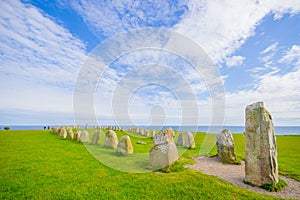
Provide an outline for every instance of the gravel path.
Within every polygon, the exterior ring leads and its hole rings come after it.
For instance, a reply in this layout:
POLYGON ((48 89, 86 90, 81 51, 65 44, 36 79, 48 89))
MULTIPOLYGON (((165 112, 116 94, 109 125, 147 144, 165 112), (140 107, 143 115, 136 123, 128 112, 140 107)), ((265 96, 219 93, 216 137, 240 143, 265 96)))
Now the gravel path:
POLYGON ((229 165, 223 164, 215 157, 210 158, 208 157, 200 157, 195 159, 196 164, 192 165, 185 165, 185 167, 200 171, 206 174, 215 176, 223 179, 237 186, 245 188, 254 191, 258 193, 267 194, 283 198, 291 198, 300 199, 300 182, 295 180, 281 176, 279 177, 284 180, 289 186, 283 188, 281 192, 269 192, 265 190, 258 187, 253 187, 242 182, 245 176, 245 170, 244 172, 245 164, 243 160, 241 165, 229 165))

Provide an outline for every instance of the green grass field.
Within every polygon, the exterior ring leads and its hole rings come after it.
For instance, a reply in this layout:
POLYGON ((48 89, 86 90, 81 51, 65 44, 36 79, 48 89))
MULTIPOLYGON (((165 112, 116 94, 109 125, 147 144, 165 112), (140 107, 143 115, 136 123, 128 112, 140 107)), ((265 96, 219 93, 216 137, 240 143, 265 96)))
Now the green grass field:
MULTIPOLYGON (((171 173, 158 173, 149 171, 149 159, 146 155, 153 143, 150 138, 136 138, 131 136, 135 154, 129 157, 121 157, 116 155, 114 151, 103 148, 104 132, 102 132, 100 145, 94 146, 88 144, 84 145, 80 143, 68 140, 64 140, 49 131, 0 131, 0 199, 173 199, 274 199, 274 197, 258 194, 238 187, 212 176, 205 175, 200 172, 179 167, 171 173), (116 170, 117 167, 127 170, 136 170, 136 172, 150 172, 144 173, 129 173, 116 170), (137 145, 136 141, 145 141, 147 145, 137 145), (105 166, 117 162, 113 168, 105 166), (103 165, 103 159, 112 159, 103 165), (93 153, 94 157, 89 151, 93 153)), ((298 180, 300 176, 299 155, 300 145, 299 147, 300 136, 277 136, 280 173, 298 180)), ((193 163, 192 156, 199 155, 199 147, 204 138, 205 134, 201 133, 196 136, 197 149, 185 151, 181 146, 178 150, 183 153, 177 165, 181 166, 185 163, 193 163)), ((234 135, 237 155, 243 159, 244 135, 234 135)), ((212 155, 216 153, 215 147, 210 153, 212 155)), ((117 132, 119 138, 125 133, 117 132)), ((91 134, 95 130, 89 130, 91 134)))

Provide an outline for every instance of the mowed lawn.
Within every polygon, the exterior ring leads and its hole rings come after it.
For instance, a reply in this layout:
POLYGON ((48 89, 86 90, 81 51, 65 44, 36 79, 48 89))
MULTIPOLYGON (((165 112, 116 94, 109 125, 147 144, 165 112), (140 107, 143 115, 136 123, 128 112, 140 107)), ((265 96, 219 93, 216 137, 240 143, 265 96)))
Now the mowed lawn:
MULTIPOLYGON (((274 199, 274 197, 258 194, 235 186, 220 179, 210 176, 205 175, 200 172, 189 169, 176 170, 171 173, 157 173, 153 172, 141 173, 129 173, 116 170, 103 164, 94 157, 89 151, 95 151, 100 157, 102 152, 106 152, 107 156, 118 157, 113 150, 108 150, 103 148, 104 132, 102 132, 100 145, 86 148, 83 144, 73 141, 61 139, 50 131, 0 131, 0 199, 274 199)), ((280 172, 299 180, 299 149, 300 136, 280 136, 276 138, 278 143, 279 165, 280 172)), ((152 140, 147 138, 132 138, 135 153, 147 153, 152 145, 152 140), (148 145, 137 145, 136 141, 146 141, 148 145)), ((181 164, 192 162, 191 156, 196 156, 205 135, 203 133, 196 136, 197 149, 185 151, 178 163, 181 164)), ((235 135, 237 154, 243 158, 243 135, 235 135)), ((147 171, 147 158, 143 157, 144 160, 137 164, 137 168, 140 166, 146 166, 147 171)), ((128 158, 135 164, 138 157, 133 156, 128 158)), ((119 139, 124 133, 118 131, 119 139)), ((210 154, 214 154, 214 148, 210 154)), ((90 133, 95 132, 92 129, 90 133)))

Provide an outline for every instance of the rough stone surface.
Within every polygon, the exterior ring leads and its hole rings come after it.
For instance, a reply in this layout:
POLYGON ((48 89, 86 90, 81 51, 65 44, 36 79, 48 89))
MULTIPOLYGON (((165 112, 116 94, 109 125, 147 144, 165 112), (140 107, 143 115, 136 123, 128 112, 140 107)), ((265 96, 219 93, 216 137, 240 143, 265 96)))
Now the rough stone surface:
POLYGON ((81 133, 79 138, 80 142, 89 142, 89 133, 85 130, 84 129, 81 133))
POLYGON ((72 130, 73 129, 69 129, 67 133, 67 139, 73 139, 74 138, 74 134, 72 130))
POLYGON ((186 135, 186 145, 185 143, 186 148, 193 149, 196 147, 193 134, 191 132, 187 132, 186 135))
POLYGON ((77 131, 76 134, 74 134, 73 140, 77 141, 81 141, 80 140, 81 131, 77 131))
POLYGON ((118 141, 118 139, 116 134, 113 130, 109 130, 106 132, 106 136, 104 146, 108 148, 117 149, 118 141))
POLYGON ((125 135, 121 137, 119 142, 117 146, 117 152, 123 155, 126 155, 133 154, 133 148, 130 137, 127 135, 125 135))
POLYGON ((173 140, 173 136, 171 133, 170 128, 166 130, 161 132, 154 135, 154 145, 150 150, 150 163, 154 171, 155 170, 160 169, 169 165, 176 161, 178 158, 178 152, 175 144, 173 140))
POLYGON ((183 136, 182 132, 181 132, 178 137, 177 144, 179 146, 183 146, 183 136))
POLYGON ((58 133, 58 129, 59 128, 55 127, 54 126, 53 131, 56 135, 58 133))
POLYGON ((255 185, 272 184, 278 183, 278 171, 277 152, 276 141, 272 119, 271 115, 269 113, 264 107, 263 102, 257 102, 246 107, 246 118, 245 129, 246 127, 245 136, 246 140, 245 153, 245 181, 255 185))
POLYGON ((66 139, 67 137, 67 132, 65 128, 63 128, 61 132, 63 133, 61 133, 63 138, 66 139))
POLYGON ((59 127, 57 133, 58 136, 63 137, 63 133, 65 129, 64 127, 59 127))
POLYGON ((218 155, 218 159, 223 163, 232 164, 236 163, 236 158, 234 145, 234 141, 230 130, 226 129, 224 129, 218 134, 216 140, 218 155))
POLYGON ((92 139, 92 145, 97 145, 100 138, 100 131, 97 131, 93 134, 92 139))
POLYGON ((166 130, 166 131, 170 138, 174 139, 175 135, 175 133, 171 127, 166 130))

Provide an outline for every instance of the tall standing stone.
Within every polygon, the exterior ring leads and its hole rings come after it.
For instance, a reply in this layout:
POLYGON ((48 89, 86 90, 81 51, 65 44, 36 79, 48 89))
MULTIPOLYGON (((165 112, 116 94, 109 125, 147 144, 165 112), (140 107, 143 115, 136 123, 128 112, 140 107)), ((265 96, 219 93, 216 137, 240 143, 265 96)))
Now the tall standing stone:
POLYGON ((236 158, 234 145, 234 141, 230 130, 226 129, 224 129, 218 134, 216 140, 217 140, 216 145, 217 143, 218 159, 223 163, 232 164, 236 163, 236 158))
POLYGON ((119 142, 117 146, 117 153, 119 153, 123 155, 126 155, 133 154, 133 145, 132 145, 130 137, 127 135, 125 135, 121 137, 119 142))
POLYGON ((97 131, 93 134, 92 139, 92 145, 97 145, 100 138, 100 131, 97 131))
POLYGON ((84 129, 81 133, 79 138, 80 142, 89 142, 89 133, 85 130, 84 129))
POLYGON ((118 142, 118 138, 116 134, 113 130, 109 130, 106 132, 106 136, 104 146, 108 148, 115 149, 117 149, 118 142))
POLYGON ((278 183, 278 171, 277 154, 276 141, 272 119, 271 115, 269 113, 264 107, 263 102, 257 102, 246 107, 246 118, 245 129, 246 127, 245 135, 246 139, 245 156, 245 181, 258 186, 265 184, 274 184, 278 183))
POLYGON ((186 132, 186 145, 185 143, 186 147, 186 148, 193 149, 196 147, 193 134, 190 132, 186 132))
POLYGON ((169 129, 168 130, 162 131, 161 132, 154 135, 154 145, 150 150, 150 163, 154 170, 160 169, 169 165, 176 161, 178 158, 178 152, 175 144, 173 140, 173 136, 169 129))
POLYGON ((179 146, 183 146, 183 136, 182 132, 181 132, 178 137, 177 144, 179 146))

